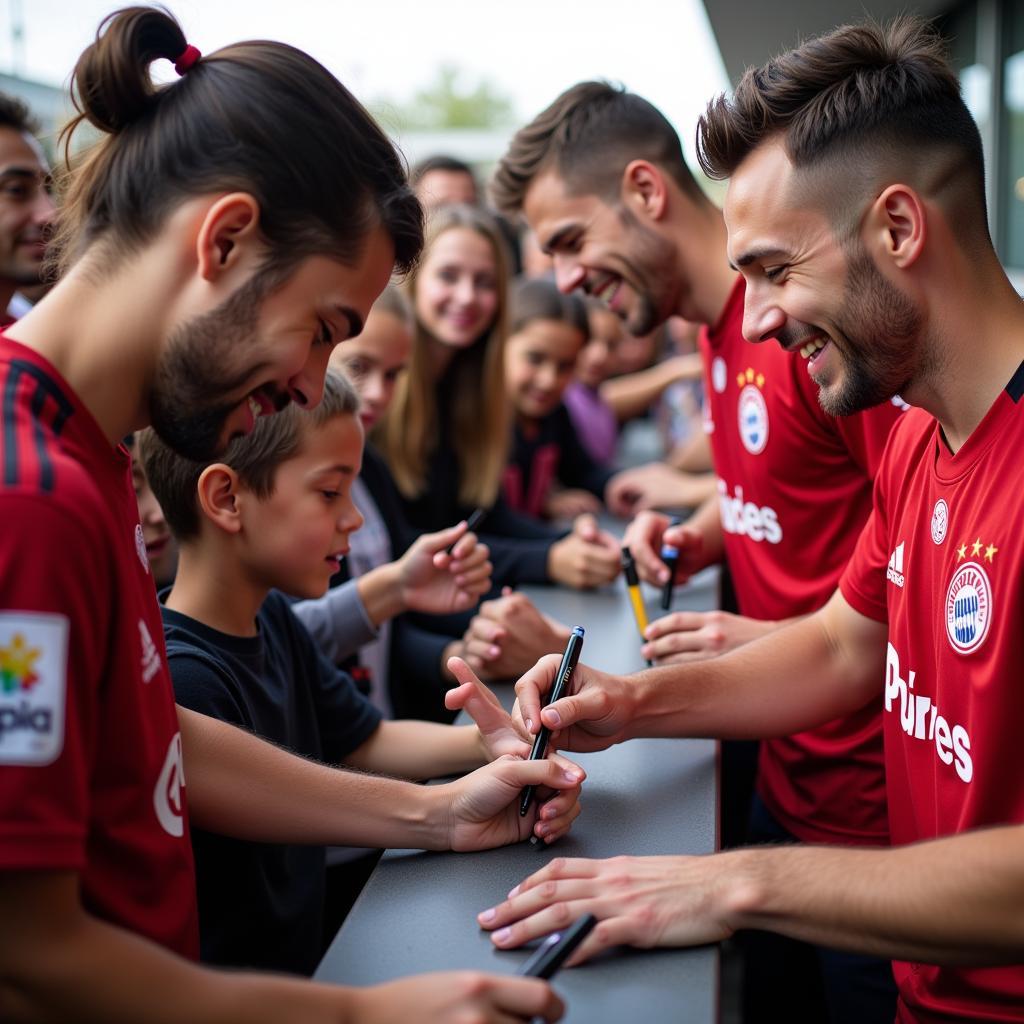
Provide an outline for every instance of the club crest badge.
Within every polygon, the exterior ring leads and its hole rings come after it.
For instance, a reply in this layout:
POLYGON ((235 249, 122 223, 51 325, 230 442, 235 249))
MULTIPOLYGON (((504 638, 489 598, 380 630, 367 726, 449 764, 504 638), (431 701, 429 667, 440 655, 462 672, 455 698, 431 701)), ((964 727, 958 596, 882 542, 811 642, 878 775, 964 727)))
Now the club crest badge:
POLYGON ((949 584, 945 602, 945 615, 948 640, 957 653, 967 655, 978 649, 986 638, 991 619, 992 607, 992 592, 987 573, 977 562, 966 562, 958 567, 949 584))
POLYGON ((947 504, 944 499, 941 498, 936 501, 933 511, 931 521, 931 538, 936 545, 942 545, 947 533, 949 512, 947 504))
POLYGON ((757 455, 764 451, 768 439, 769 425, 766 402, 759 388, 751 383, 744 386, 739 396, 738 409, 738 424, 742 443, 749 453, 757 455))

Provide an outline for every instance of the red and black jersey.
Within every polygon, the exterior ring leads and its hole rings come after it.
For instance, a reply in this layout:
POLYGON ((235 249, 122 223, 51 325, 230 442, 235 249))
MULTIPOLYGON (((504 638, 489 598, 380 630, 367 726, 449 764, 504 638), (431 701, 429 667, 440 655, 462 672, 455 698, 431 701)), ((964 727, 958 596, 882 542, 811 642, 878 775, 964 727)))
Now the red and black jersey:
MULTIPOLYGON (((1024 442, 1024 363, 957 454, 951 454, 933 417, 920 410, 910 411, 895 430, 876 481, 873 513, 839 585, 844 598, 858 612, 888 625, 887 661, 882 703, 891 836, 894 844, 904 844, 992 826, 1024 822, 1024 775, 1020 770, 1021 727, 1024 722, 1024 696, 1016 650, 1024 615, 1024 532, 1021 528, 1020 447, 1024 442)), ((1024 1003, 1024 968, 965 969, 897 962, 894 968, 900 991, 900 1021, 1021 1020, 1024 1003)))
POLYGON ((128 452, 111 446, 93 417, 49 363, 33 351, 0 334, 0 832, 0 871, 75 871, 80 877, 83 905, 96 916, 147 937, 185 956, 198 955, 194 870, 188 832, 179 731, 164 649, 162 627, 131 484, 128 452))
MULTIPOLYGON (((816 611, 830 598, 871 509, 872 480, 893 423, 902 413, 892 403, 840 420, 823 413, 804 358, 785 352, 775 341, 754 345, 742 338, 744 284, 739 279, 716 326, 701 331, 700 344, 705 366, 705 426, 709 433, 718 485, 725 551, 742 615, 761 620, 779 620, 816 611)), ((853 715, 801 734, 762 742, 758 774, 758 792, 778 822, 803 841, 882 845, 888 840, 879 709, 874 704, 853 715)))

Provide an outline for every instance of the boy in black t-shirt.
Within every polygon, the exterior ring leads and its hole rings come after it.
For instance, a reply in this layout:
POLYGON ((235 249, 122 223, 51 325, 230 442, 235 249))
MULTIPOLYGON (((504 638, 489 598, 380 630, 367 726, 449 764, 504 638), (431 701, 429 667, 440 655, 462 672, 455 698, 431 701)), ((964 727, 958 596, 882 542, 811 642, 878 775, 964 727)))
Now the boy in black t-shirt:
MULTIPOLYGON (((322 594, 348 547, 348 537, 363 521, 349 494, 363 452, 357 397, 345 378, 328 373, 323 403, 308 413, 294 407, 258 422, 253 433, 231 445, 222 462, 203 467, 179 457, 147 431, 139 442, 149 481, 180 544, 179 575, 162 602, 169 664, 179 704, 237 725, 314 760, 413 779, 462 773, 500 757, 525 757, 530 747, 496 700, 457 658, 450 665, 462 684, 453 703, 467 708, 479 726, 453 727, 418 721, 384 721, 349 678, 323 658, 277 588, 300 597, 322 594)), ((324 847, 256 844, 194 830, 203 960, 311 973, 319 957, 324 878, 324 847)), ((476 780, 471 799, 488 804, 479 816, 498 824, 492 839, 466 843, 474 848, 522 839, 533 831, 549 842, 567 830, 578 811, 576 800, 583 770, 559 757, 544 779, 563 790, 520 826, 514 799, 525 778, 499 796, 497 777, 476 780)), ((419 825, 399 819, 395 845, 420 846, 419 825)), ((351 842, 375 845, 354 826, 351 842)), ((521 773, 528 766, 511 763, 502 767, 521 773)))

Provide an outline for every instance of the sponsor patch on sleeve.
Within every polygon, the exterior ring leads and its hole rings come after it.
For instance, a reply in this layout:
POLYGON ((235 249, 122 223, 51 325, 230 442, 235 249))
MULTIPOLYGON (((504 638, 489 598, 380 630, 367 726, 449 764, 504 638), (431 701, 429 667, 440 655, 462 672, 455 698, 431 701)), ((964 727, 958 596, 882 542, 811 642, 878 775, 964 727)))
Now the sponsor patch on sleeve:
POLYGON ((14 611, 0 612, 0 765, 42 766, 52 763, 61 753, 64 741, 69 621, 65 615, 14 611))

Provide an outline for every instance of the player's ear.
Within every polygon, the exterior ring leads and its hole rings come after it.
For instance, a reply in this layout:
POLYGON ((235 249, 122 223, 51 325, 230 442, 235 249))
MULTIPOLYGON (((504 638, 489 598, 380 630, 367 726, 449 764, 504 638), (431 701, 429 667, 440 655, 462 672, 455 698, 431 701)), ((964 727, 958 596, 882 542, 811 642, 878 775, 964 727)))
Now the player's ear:
POLYGON ((221 463, 214 463, 203 470, 197 485, 197 499, 201 515, 227 533, 238 533, 242 527, 239 498, 240 484, 237 473, 230 467, 221 463))

